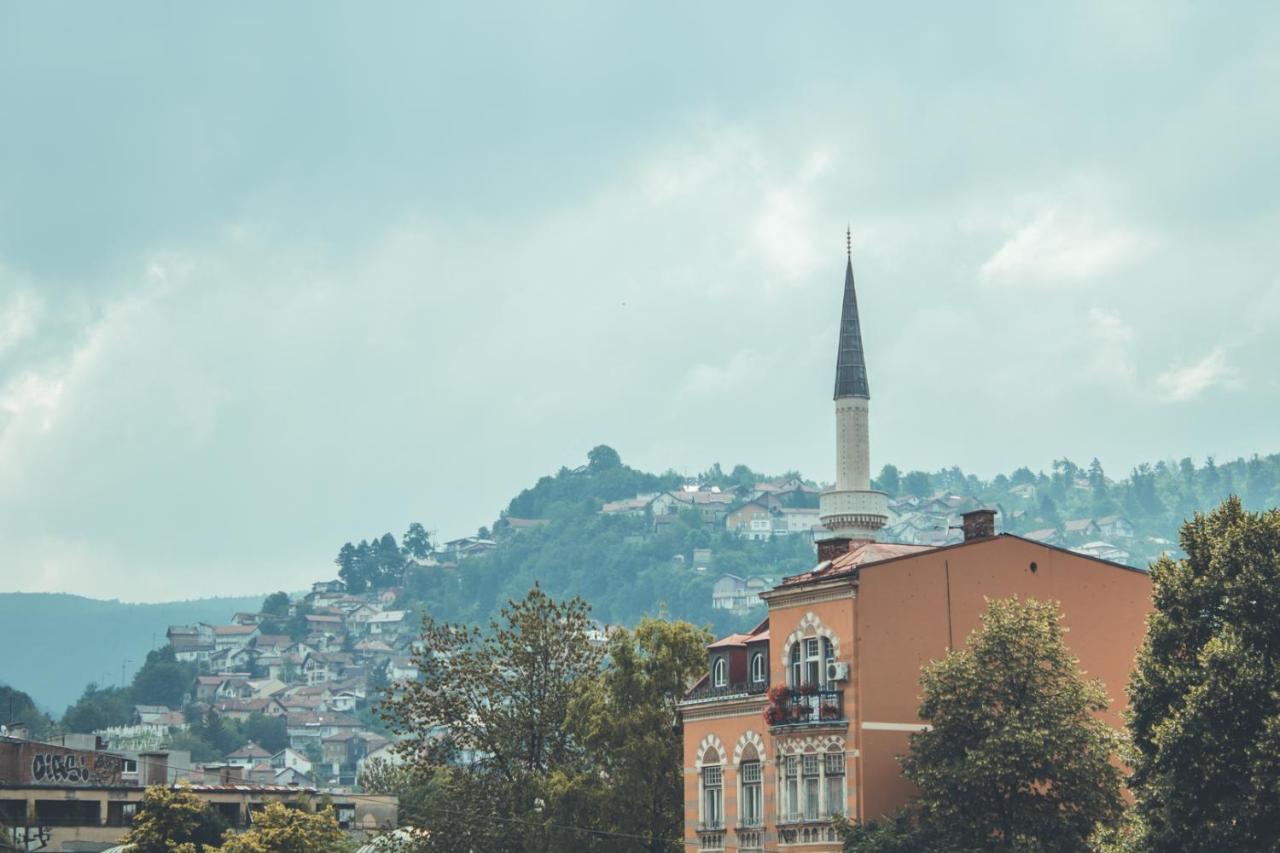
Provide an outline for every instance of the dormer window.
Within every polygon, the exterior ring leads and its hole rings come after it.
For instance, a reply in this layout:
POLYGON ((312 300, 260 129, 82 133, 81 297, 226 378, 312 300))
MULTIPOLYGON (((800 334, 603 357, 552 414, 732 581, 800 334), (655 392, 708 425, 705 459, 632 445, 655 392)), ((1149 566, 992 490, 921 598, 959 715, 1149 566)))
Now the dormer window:
POLYGON ((765 656, 763 652, 756 652, 752 655, 751 662, 751 680, 753 684, 762 684, 766 681, 765 656))
POLYGON ((724 657, 718 657, 713 661, 712 676, 712 682, 714 687, 726 687, 728 682, 727 673, 727 663, 724 657))

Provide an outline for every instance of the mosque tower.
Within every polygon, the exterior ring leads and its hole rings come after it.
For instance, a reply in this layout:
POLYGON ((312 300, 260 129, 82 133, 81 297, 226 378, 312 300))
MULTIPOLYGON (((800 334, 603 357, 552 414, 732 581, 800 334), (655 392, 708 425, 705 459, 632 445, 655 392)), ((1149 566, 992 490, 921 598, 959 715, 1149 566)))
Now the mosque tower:
POLYGON ((846 550, 851 543, 873 541, 887 521, 888 502, 886 493, 871 490, 868 424, 869 392, 851 259, 851 233, 847 233, 847 257, 836 369, 834 399, 837 429, 836 446, 836 481, 834 486, 820 496, 820 520, 834 534, 828 545, 819 550, 829 552, 846 550))

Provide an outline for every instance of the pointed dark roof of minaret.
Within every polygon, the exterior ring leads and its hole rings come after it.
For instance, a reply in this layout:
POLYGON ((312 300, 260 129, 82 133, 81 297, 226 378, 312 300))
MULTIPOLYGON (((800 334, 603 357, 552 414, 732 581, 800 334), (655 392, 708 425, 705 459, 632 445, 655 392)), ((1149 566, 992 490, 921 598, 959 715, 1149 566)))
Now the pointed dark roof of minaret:
POLYGON ((861 337, 856 295, 851 260, 851 245, 846 268, 837 362, 834 397, 838 399, 844 397, 856 397, 869 398, 869 392, 863 346, 861 337))

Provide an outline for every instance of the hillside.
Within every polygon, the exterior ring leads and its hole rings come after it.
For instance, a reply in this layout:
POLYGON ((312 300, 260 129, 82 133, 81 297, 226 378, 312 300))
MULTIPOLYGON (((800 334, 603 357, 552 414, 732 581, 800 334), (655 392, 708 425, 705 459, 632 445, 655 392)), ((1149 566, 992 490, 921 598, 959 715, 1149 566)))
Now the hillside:
POLYGON ((218 598, 164 603, 138 604, 90 599, 70 594, 0 593, 0 663, 0 682, 28 693, 44 709, 59 718, 66 707, 80 696, 87 682, 118 684, 125 661, 129 675, 138 668, 149 650, 165 643, 165 631, 170 624, 226 621, 235 611, 259 609, 263 596, 218 598))

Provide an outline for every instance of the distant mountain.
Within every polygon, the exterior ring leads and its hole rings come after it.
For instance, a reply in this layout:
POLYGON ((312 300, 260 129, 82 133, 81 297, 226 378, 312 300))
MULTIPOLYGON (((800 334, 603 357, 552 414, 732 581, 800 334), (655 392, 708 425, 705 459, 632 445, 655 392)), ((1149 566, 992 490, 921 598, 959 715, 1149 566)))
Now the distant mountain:
POLYGON ((265 596, 219 598, 152 604, 135 604, 91 599, 68 594, 0 593, 0 682, 29 693, 40 706, 57 717, 80 696, 87 683, 119 684, 123 663, 130 678, 154 644, 163 646, 168 625, 201 621, 225 624, 236 611, 257 610, 265 596))

